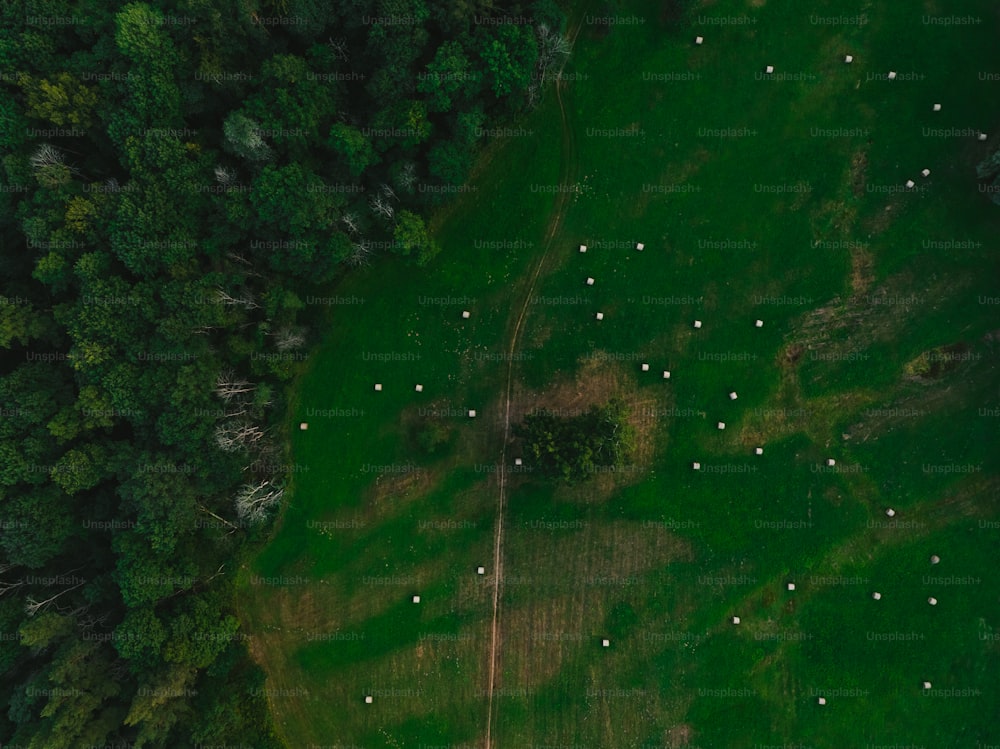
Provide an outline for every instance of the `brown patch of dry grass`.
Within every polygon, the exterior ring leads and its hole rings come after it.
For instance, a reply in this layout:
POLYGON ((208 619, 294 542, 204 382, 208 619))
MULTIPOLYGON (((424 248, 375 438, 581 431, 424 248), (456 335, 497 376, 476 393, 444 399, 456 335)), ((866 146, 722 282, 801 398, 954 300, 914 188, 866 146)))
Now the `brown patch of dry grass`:
POLYGON ((659 422, 651 416, 657 406, 662 406, 658 399, 640 394, 634 375, 628 372, 622 363, 612 360, 606 361, 597 353, 582 361, 575 377, 571 380, 562 380, 543 390, 531 390, 515 387, 511 401, 511 424, 519 423, 528 414, 536 410, 546 409, 567 416, 582 414, 595 405, 602 405, 615 396, 626 404, 629 424, 635 434, 633 451, 625 470, 597 474, 588 481, 576 486, 559 487, 558 494, 563 499, 594 501, 606 498, 617 489, 640 481, 660 446, 658 439, 662 439, 657 433, 659 422))
POLYGON ((829 444, 834 437, 832 427, 843 413, 851 413, 877 400, 879 394, 865 390, 846 391, 807 399, 803 394, 798 373, 798 366, 807 347, 801 343, 789 343, 777 354, 780 376, 778 389, 769 402, 757 408, 746 412, 740 427, 734 434, 735 443, 746 447, 759 445, 797 433, 805 433, 816 443, 829 444))
POLYGON ((690 724, 683 723, 672 726, 665 732, 665 739, 668 746, 681 747, 689 745, 694 737, 694 731, 690 724))
POLYGON ((886 204, 881 211, 877 211, 864 222, 864 230, 867 234, 874 235, 882 234, 895 220, 902 210, 902 198, 900 193, 894 193, 889 198, 886 204))
POLYGON ((873 267, 874 263, 872 255, 867 250, 856 246, 851 248, 851 286, 852 292, 856 295, 861 294, 871 286, 874 277, 873 272, 873 267))
POLYGON ((583 362, 575 377, 571 380, 562 380, 541 391, 528 389, 515 385, 512 392, 510 412, 511 423, 521 422, 526 414, 536 410, 547 409, 567 416, 583 413, 592 405, 601 405, 624 389, 624 373, 620 365, 614 362, 598 361, 595 356, 583 362))
POLYGON ((372 508, 376 516, 369 519, 378 520, 387 499, 408 498, 413 498, 425 495, 434 484, 438 483, 441 471, 431 471, 415 467, 409 472, 398 474, 381 474, 377 476, 368 491, 366 505, 372 508))
POLYGON ((661 184, 669 185, 685 183, 701 169, 711 159, 711 152, 706 148, 699 146, 683 161, 677 160, 670 163, 661 176, 661 184))
POLYGON ((854 197, 859 198, 864 197, 866 190, 867 179, 868 157, 867 151, 862 149, 856 152, 851 158, 850 171, 850 183, 854 197))
POLYGON ((823 202, 813 216, 812 223, 814 236, 825 236, 831 233, 835 235, 850 236, 856 220, 857 208, 841 200, 828 200, 823 202))
POLYGON ((969 280, 958 282, 953 278, 942 278, 922 285, 914 279, 911 271, 906 270, 874 286, 873 257, 867 250, 855 248, 852 252, 851 294, 846 297, 834 297, 828 304, 809 311, 801 317, 794 331, 789 334, 781 361, 787 371, 806 351, 819 352, 832 360, 856 354, 876 342, 891 342, 897 337, 900 330, 912 322, 919 313, 923 299, 953 298, 969 280))
MULTIPOLYGON (((622 522, 600 523, 588 522, 579 532, 555 534, 548 543, 540 543, 538 538, 518 544, 518 536, 538 534, 539 528, 513 528, 509 530, 506 568, 509 579, 505 586, 504 623, 504 671, 510 679, 509 686, 531 690, 556 676, 567 661, 583 649, 599 647, 600 629, 608 613, 609 587, 630 591, 649 590, 651 584, 643 576, 674 561, 691 561, 695 555, 689 542, 665 529, 622 522)), ((690 611, 686 609, 676 613, 682 617, 690 611)))

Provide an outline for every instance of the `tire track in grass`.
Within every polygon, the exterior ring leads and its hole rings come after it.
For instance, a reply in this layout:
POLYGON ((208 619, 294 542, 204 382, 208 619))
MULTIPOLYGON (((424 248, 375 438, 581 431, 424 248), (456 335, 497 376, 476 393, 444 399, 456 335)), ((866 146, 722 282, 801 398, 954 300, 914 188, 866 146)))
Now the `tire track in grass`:
MULTIPOLYGON (((494 557, 493 561, 494 581, 488 683, 487 689, 488 707, 484 749, 492 749, 492 727, 495 720, 494 693, 496 680, 500 623, 500 595, 503 572, 503 556, 502 551, 503 527, 506 505, 506 459, 507 445, 510 435, 510 417, 513 377, 514 355, 533 291, 544 267, 555 237, 561 226, 568 207, 569 193, 561 191, 556 195, 555 208, 544 238, 545 247, 535 266, 511 335, 508 350, 508 364, 506 376, 504 422, 498 476, 498 495, 496 528, 494 536, 494 557)), ((562 96, 564 81, 557 78, 554 88, 559 106, 561 122, 562 167, 560 176, 563 183, 568 183, 576 172, 577 162, 575 141, 568 121, 565 103, 562 96)), ((581 17, 576 22, 567 36, 571 50, 582 26, 581 17)), ((558 71, 560 75, 565 64, 558 71)))

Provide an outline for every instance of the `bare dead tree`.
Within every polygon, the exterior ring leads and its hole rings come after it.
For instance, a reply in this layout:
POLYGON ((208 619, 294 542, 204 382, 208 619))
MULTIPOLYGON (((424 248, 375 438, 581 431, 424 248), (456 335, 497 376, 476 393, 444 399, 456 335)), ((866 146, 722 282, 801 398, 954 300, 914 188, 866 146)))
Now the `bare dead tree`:
POLYGON ((244 290, 239 297, 234 297, 220 287, 216 288, 216 299, 222 304, 229 306, 237 305, 242 306, 247 310, 260 308, 254 299, 250 292, 244 290))
POLYGON ((417 180, 416 169, 414 162, 406 162, 402 167, 399 172, 396 179, 398 186, 405 190, 410 191, 413 187, 417 180))
POLYGON ((221 165, 217 165, 214 170, 215 180, 222 185, 229 185, 236 181, 236 172, 232 169, 221 165))
POLYGON ((571 43, 567 38, 558 33, 552 32, 546 24, 539 24, 536 30, 536 37, 538 53, 534 79, 527 89, 528 106, 534 106, 540 98, 541 90, 541 85, 551 80, 561 71, 566 59, 571 54, 571 43))
POLYGON ((385 197, 389 199, 398 201, 399 200, 395 193, 392 189, 388 184, 383 183, 380 187, 381 194, 385 197))
POLYGON ((80 605, 73 609, 63 608, 57 604, 56 609, 60 614, 76 620, 78 620, 89 612, 93 605, 88 603, 80 605))
POLYGON ((205 506, 199 504, 198 508, 207 514, 230 528, 230 531, 226 534, 228 535, 238 530, 238 526, 225 519, 204 507, 205 506))
POLYGON ((370 265, 372 252, 370 244, 363 240, 352 245, 352 252, 345 258, 345 262, 348 266, 355 267, 364 267, 370 265))
POLYGON ((568 39, 560 34, 552 32, 546 24, 540 24, 536 30, 539 70, 544 73, 562 64, 571 52, 571 45, 568 39))
POLYGON ((110 615, 109 613, 105 613, 99 616, 93 615, 84 616, 78 619, 76 623, 78 628, 86 632, 90 631, 99 625, 104 625, 107 621, 110 615))
POLYGON ((526 90, 527 106, 530 108, 534 108, 537 104, 539 100, 539 87, 537 83, 533 81, 529 85, 526 90))
POLYGON ((218 447, 227 452, 235 452, 249 449, 261 440, 265 433, 260 427, 245 421, 232 422, 226 421, 216 426, 215 440, 218 447))
POLYGON ((14 591, 24 586, 25 582, 23 580, 15 582, 0 581, 0 596, 12 591, 14 591))
POLYGON ((369 203, 373 211, 387 219, 392 220, 394 215, 394 210, 391 205, 382 198, 382 196, 374 196, 369 203))
POLYGON ((328 45, 334 53, 335 57, 339 60, 343 61, 347 61, 349 57, 349 51, 346 38, 341 37, 336 39, 330 37, 328 40, 328 45))
POLYGON ((224 574, 223 571, 226 563, 222 563, 216 572, 204 580, 203 582, 207 584, 216 578, 224 574))
POLYGON ((238 395, 253 392, 257 386, 244 379, 237 379, 233 372, 230 370, 225 372, 220 373, 216 380, 215 394, 227 401, 238 395))
POLYGON ((54 595, 42 601, 37 601, 29 595, 25 609, 28 616, 33 616, 45 608, 51 605, 62 596, 86 584, 86 581, 82 581, 74 585, 65 589, 54 595))
POLYGON ((177 596, 186 594, 197 587, 205 585, 217 577, 223 574, 224 562, 215 573, 207 578, 194 580, 190 587, 186 587, 180 588, 167 596, 164 600, 167 600, 177 596))
POLYGON ((306 344, 306 339, 302 331, 294 328, 287 327, 279 330, 273 334, 276 339, 275 345, 279 352, 283 352, 299 348, 306 344))
POLYGON ((249 524, 256 524, 265 520, 270 510, 278 504, 283 496, 285 490, 271 483, 271 479, 266 479, 254 484, 245 484, 236 495, 235 500, 236 513, 239 518, 249 524))
POLYGON ((64 162, 64 157, 61 151, 49 144, 41 144, 30 158, 30 163, 33 169, 37 171, 55 165, 62 165, 64 162))
POLYGON ((227 253, 227 257, 235 262, 239 263, 248 267, 252 267, 252 263, 245 257, 241 254, 235 251, 231 251, 227 253))
POLYGON ((352 213, 345 213, 340 219, 347 227, 352 234, 357 234, 359 230, 357 223, 357 216, 352 213))
POLYGON ((215 440, 218 447, 224 451, 229 452, 234 452, 240 448, 231 432, 220 426, 216 428, 215 440))

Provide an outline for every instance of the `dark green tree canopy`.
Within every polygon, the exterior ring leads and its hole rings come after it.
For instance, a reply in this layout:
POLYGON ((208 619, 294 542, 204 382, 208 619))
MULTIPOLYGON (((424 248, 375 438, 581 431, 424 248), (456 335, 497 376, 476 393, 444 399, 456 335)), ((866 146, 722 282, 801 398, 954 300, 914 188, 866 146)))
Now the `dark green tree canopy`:
MULTIPOLYGON (((561 29, 561 15, 550 0, 498 8, 483 0, 292 0, 277 2, 32 0, 0 3, 0 459, 0 625, 21 639, 0 641, 0 745, 33 747, 242 745, 278 749, 260 688, 263 678, 239 636, 231 583, 236 561, 268 532, 243 520, 273 518, 287 480, 287 383, 299 373, 325 315, 302 301, 381 253, 423 267, 443 250, 427 226, 426 213, 452 191, 421 188, 465 181, 485 127, 509 122, 527 109, 533 71, 539 66, 540 25, 481 24, 476 16, 529 15, 561 29), (293 15, 299 23, 271 26, 260 17, 293 15)), ((565 453, 571 477, 609 454, 605 443, 578 438, 579 454, 565 453)), ((433 431, 420 438, 429 454, 447 447, 448 433, 433 431)))
POLYGON ((513 430, 514 436, 522 442, 527 467, 538 472, 543 477, 570 483, 578 483, 592 477, 599 469, 621 468, 632 452, 634 436, 627 418, 627 410, 621 401, 613 400, 602 406, 592 405, 586 412, 568 416, 544 409, 531 412, 513 430))

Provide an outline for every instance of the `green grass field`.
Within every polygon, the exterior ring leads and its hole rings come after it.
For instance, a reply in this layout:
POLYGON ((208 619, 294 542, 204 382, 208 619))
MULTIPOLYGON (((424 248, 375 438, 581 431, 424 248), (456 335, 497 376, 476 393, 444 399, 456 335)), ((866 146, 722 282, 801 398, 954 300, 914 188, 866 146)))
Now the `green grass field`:
POLYGON ((1000 211, 977 192, 974 165, 996 147, 1000 84, 979 74, 999 71, 1000 16, 988 1, 875 4, 857 1, 721 0, 693 4, 679 20, 654 2, 574 9, 575 44, 562 94, 566 129, 554 91, 521 126, 533 133, 491 145, 469 188, 433 225, 445 252, 423 272, 383 262, 331 290, 331 328, 297 389, 292 435, 296 478, 272 541, 245 571, 243 625, 269 678, 270 701, 289 747, 482 747, 487 724, 497 509, 508 369, 513 417, 542 406, 573 413, 617 394, 629 403, 641 440, 632 464, 574 488, 555 488, 514 469, 508 446, 497 655, 490 725, 494 747, 850 747, 902 745, 960 748, 1000 743, 1000 580, 994 574, 1000 529, 1000 477, 996 313, 1000 211), (439 454, 422 455, 415 436, 432 421, 448 436, 439 454), (991 132, 989 142, 940 133, 950 129, 991 132), (972 16, 981 24, 948 26, 932 19, 972 16))

